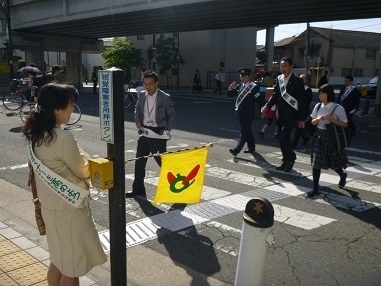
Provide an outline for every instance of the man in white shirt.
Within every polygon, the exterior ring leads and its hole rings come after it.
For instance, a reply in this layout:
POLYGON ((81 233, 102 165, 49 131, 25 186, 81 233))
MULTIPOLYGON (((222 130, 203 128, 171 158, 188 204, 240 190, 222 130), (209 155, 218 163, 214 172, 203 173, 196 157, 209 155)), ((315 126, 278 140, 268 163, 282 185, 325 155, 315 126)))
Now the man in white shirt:
POLYGON ((222 68, 220 68, 218 73, 216 74, 215 79, 217 87, 216 88, 214 91, 214 94, 218 91, 221 96, 222 94, 222 83, 225 82, 225 72, 224 74, 222 68))

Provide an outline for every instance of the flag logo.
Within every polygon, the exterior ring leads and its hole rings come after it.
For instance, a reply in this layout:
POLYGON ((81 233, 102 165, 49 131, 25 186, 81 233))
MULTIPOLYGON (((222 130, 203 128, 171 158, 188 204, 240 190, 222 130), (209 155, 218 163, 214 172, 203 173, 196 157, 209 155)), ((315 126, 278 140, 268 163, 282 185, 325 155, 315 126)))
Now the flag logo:
POLYGON ((178 173, 176 177, 170 172, 168 172, 167 177, 168 181, 170 185, 170 190, 175 193, 177 193, 181 192, 186 189, 190 186, 195 182, 194 178, 196 177, 198 172, 200 168, 200 165, 196 165, 192 170, 186 177, 179 174, 178 173), (182 186, 181 188, 177 188, 177 184, 182 181, 182 186))
POLYGON ((208 149, 206 148, 199 148, 201 149, 196 149, 164 154, 162 157, 162 166, 160 171, 158 187, 153 202, 156 203, 164 202, 169 203, 197 203, 200 201, 204 178, 205 167, 208 149))

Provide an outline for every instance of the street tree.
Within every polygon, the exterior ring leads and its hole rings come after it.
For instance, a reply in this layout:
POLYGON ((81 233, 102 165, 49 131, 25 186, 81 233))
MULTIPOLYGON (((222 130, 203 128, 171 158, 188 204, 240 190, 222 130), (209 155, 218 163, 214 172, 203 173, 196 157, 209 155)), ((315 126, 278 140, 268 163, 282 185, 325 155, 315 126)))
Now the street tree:
POLYGON ((142 57, 142 53, 141 49, 135 48, 130 40, 117 38, 113 38, 113 46, 106 48, 102 55, 105 60, 105 64, 109 67, 116 67, 121 69, 125 72, 128 76, 131 68, 137 68, 141 66, 143 61, 142 57))
POLYGON ((169 38, 162 37, 157 40, 155 46, 156 44, 156 51, 153 51, 151 45, 148 51, 149 57, 152 61, 153 57, 155 60, 157 65, 164 71, 166 78, 167 84, 167 88, 169 88, 169 76, 168 72, 173 69, 176 69, 178 64, 184 64, 185 62, 180 53, 174 37, 167 37, 169 38))

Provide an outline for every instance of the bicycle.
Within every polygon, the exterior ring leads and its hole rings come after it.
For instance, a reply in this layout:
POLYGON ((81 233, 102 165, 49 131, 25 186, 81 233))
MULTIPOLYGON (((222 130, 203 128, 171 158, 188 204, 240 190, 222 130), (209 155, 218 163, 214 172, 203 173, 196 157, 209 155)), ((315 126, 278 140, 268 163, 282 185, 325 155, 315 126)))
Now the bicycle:
MULTIPOLYGON (((34 112, 36 108, 36 104, 31 102, 27 102, 29 103, 24 104, 20 110, 20 118, 24 123, 26 120, 32 112, 34 112)), ((82 115, 81 110, 78 105, 74 103, 73 110, 73 111, 69 119, 68 123, 65 124, 67 125, 73 125, 77 123, 81 118, 82 115)))
POLYGON ((10 93, 8 93, 4 94, 2 98, 3 104, 4 107, 9 110, 14 111, 20 109, 24 104, 28 102, 28 101, 24 96, 24 92, 22 88, 21 87, 21 83, 22 81, 17 79, 13 79, 10 85, 10 93))
POLYGON ((124 108, 126 109, 131 105, 133 101, 136 102, 138 101, 136 89, 134 93, 132 90, 135 82, 131 80, 129 84, 124 86, 124 108))

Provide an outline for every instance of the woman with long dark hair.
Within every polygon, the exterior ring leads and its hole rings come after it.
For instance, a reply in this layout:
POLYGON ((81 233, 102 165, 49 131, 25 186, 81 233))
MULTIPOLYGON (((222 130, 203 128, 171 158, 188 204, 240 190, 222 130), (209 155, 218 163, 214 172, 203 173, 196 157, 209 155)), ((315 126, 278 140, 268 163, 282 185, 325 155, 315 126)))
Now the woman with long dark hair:
POLYGON ((37 98, 36 109, 29 117, 21 130, 31 146, 29 153, 33 155, 32 165, 39 160, 43 165, 34 166, 37 190, 38 199, 41 203, 42 214, 46 227, 46 234, 51 262, 47 273, 48 285, 53 286, 64 285, 71 286, 79 285, 79 277, 87 274, 93 267, 106 262, 106 256, 101 246, 91 213, 89 205, 89 187, 86 180, 90 176, 88 161, 84 156, 88 156, 78 146, 71 132, 60 129, 60 125, 67 123, 73 110, 73 105, 78 95, 78 91, 72 85, 49 83, 41 88, 37 98), (53 184, 64 186, 73 184, 74 189, 79 187, 86 194, 85 199, 75 206, 55 193, 53 188, 46 183, 40 169, 45 167, 47 172, 53 174, 54 178, 58 178, 53 184))
POLYGON ((345 150, 330 150, 328 147, 328 139, 325 125, 331 123, 335 124, 341 127, 347 127, 348 123, 344 108, 342 106, 335 103, 335 95, 333 87, 327 84, 320 87, 319 92, 319 98, 321 102, 316 104, 311 114, 313 125, 317 125, 317 129, 312 139, 311 154, 311 162, 313 173, 313 190, 307 193, 307 197, 313 197, 319 193, 319 184, 321 169, 332 169, 341 177, 338 184, 339 188, 343 188, 346 183, 347 173, 345 173, 343 169, 347 167, 348 160, 346 155, 345 150))

